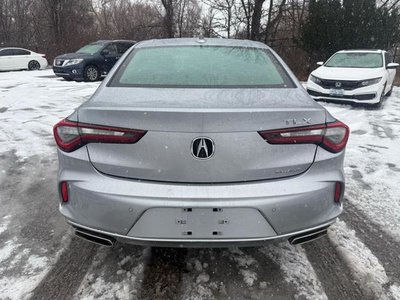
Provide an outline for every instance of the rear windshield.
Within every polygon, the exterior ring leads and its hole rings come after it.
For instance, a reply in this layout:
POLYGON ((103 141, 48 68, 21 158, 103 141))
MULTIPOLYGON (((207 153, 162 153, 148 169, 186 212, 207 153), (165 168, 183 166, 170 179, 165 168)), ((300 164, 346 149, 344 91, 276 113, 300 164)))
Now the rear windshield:
POLYGON ((283 68, 270 51, 256 48, 228 47, 206 46, 178 46, 176 47, 160 47, 136 49, 128 56, 115 75, 111 82, 110 86, 155 87, 192 87, 199 88, 204 87, 208 88, 229 87, 295 87, 283 68))
POLYGON ((102 44, 89 44, 76 51, 78 53, 94 54, 98 52, 104 45, 102 44))
POLYGON ((335 67, 356 68, 379 68, 383 66, 382 54, 376 53, 337 53, 329 59, 325 66, 328 67, 335 67))

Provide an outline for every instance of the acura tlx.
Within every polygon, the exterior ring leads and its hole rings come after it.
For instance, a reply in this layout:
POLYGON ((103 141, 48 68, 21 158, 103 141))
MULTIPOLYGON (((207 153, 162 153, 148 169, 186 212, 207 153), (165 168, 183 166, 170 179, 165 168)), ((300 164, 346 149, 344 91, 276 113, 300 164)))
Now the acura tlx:
POLYGON ((342 211, 344 187, 343 160, 349 133, 348 127, 336 119, 310 97, 280 57, 263 43, 242 40, 193 38, 153 40, 138 43, 124 54, 91 98, 68 117, 54 126, 54 134, 58 149, 59 164, 58 183, 60 198, 60 211, 79 237, 102 245, 111 246, 117 241, 142 245, 176 247, 218 247, 259 245, 269 241, 286 240, 293 244, 303 243, 323 236, 342 211))

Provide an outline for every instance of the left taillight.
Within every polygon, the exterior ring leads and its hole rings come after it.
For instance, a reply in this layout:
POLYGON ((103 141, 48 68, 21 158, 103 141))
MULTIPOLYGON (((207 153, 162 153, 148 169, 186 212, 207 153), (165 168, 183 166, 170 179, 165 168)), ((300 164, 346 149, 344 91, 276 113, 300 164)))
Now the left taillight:
POLYGON ((68 183, 64 181, 63 182, 62 181, 60 185, 61 197, 63 202, 68 202, 69 198, 68 191, 68 183))
POLYGON ((262 131, 258 133, 270 144, 316 144, 333 153, 337 153, 344 149, 347 143, 349 135, 349 127, 340 121, 336 121, 336 122, 318 125, 303 127, 288 128, 273 130, 262 131))
POLYGON ((53 131, 56 143, 60 149, 66 152, 71 152, 89 143, 107 143, 130 144, 136 143, 145 135, 146 131, 140 130, 121 128, 74 122, 67 120, 62 120, 54 126, 53 131))

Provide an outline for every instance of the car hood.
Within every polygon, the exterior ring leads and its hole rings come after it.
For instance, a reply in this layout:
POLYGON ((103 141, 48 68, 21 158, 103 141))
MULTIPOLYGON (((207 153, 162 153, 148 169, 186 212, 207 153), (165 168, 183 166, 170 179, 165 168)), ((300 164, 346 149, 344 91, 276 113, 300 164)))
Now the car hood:
POLYGON ((321 79, 325 79, 338 80, 338 79, 345 80, 363 80, 381 77, 383 76, 381 68, 370 69, 368 68, 344 68, 328 67, 322 66, 315 70, 311 74, 321 79))
POLYGON ((92 55, 90 54, 84 53, 80 53, 74 52, 76 53, 68 53, 57 56, 55 59, 78 59, 83 58, 83 59, 92 57, 92 55))

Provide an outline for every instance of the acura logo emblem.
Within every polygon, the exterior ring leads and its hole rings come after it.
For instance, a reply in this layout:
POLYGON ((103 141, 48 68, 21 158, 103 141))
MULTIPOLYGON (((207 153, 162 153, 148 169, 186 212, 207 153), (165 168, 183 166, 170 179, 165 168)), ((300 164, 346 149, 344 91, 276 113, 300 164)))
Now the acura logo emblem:
POLYGON ((198 159, 208 159, 212 157, 214 153, 215 149, 214 143, 210 138, 204 137, 198 137, 192 141, 191 148, 191 152, 194 157, 198 159))
POLYGON ((342 82, 336 82, 335 85, 335 87, 340 88, 342 84, 340 83, 342 82))

